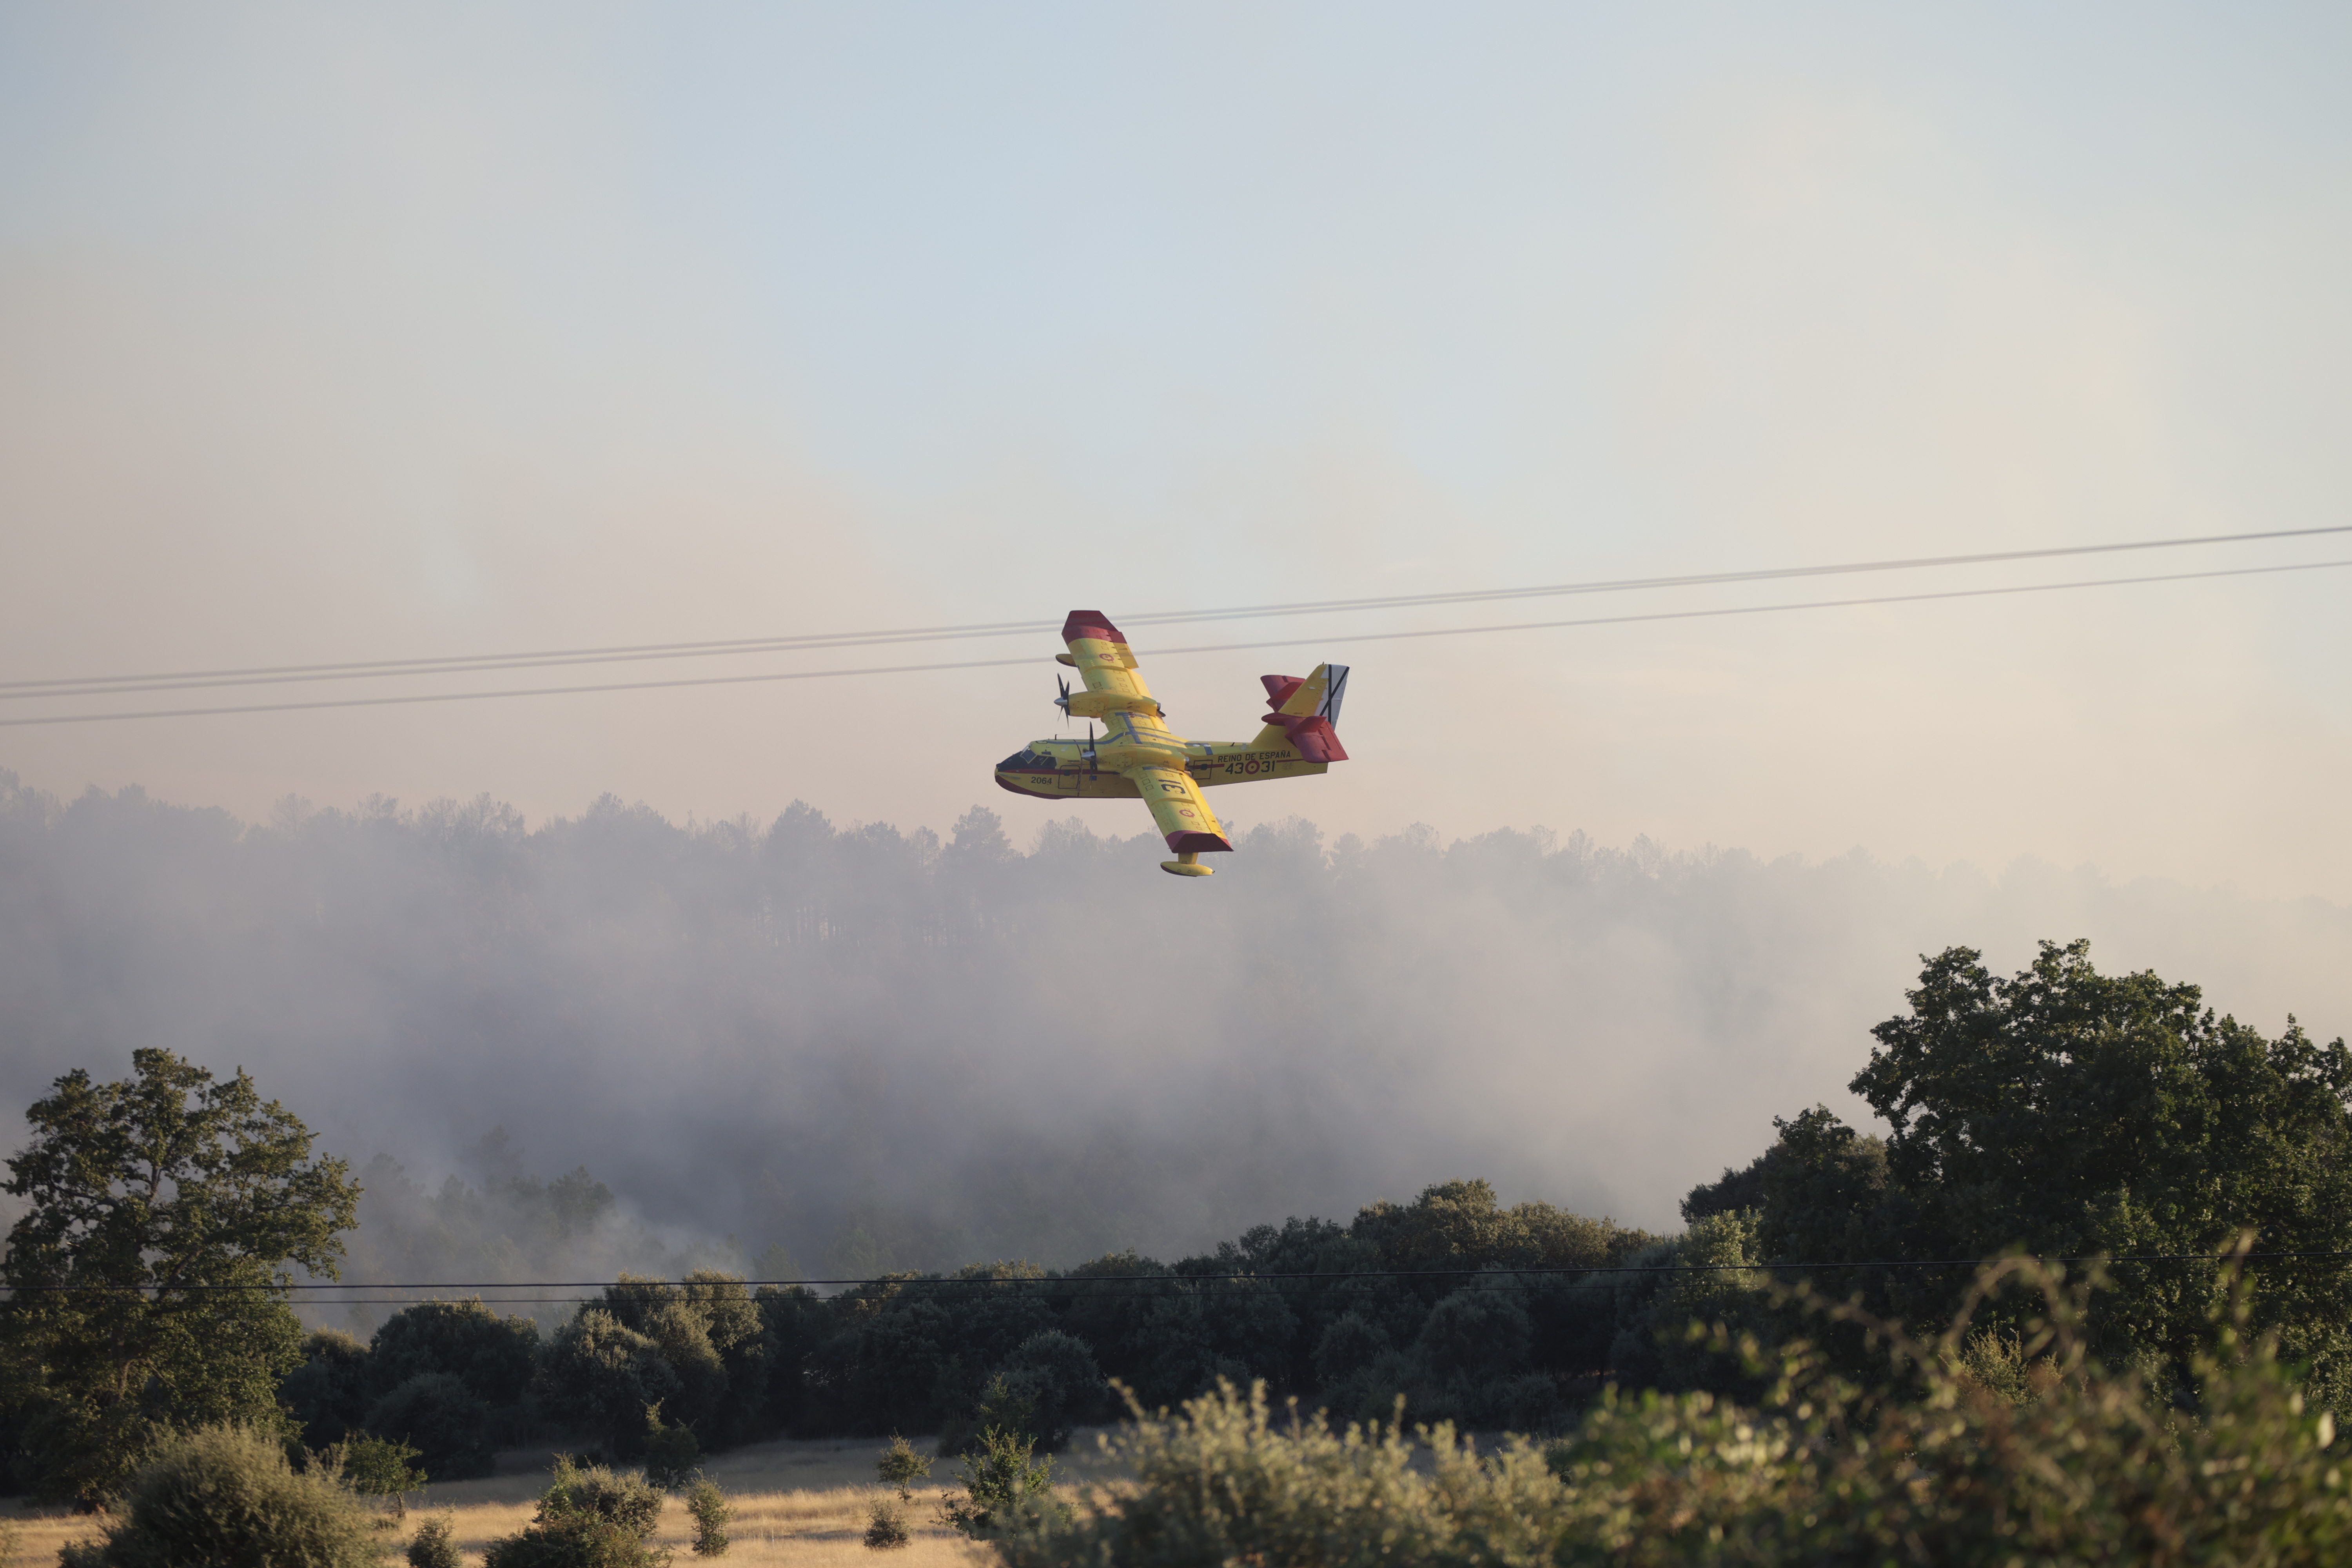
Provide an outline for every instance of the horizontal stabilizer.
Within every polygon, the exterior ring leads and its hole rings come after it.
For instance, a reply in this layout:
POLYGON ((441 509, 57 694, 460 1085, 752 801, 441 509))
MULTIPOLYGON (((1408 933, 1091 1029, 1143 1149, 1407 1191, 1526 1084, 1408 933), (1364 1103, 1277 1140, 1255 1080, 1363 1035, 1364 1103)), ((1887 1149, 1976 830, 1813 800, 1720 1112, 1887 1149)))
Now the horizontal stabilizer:
POLYGON ((1346 689, 1349 666, 1327 664, 1318 665, 1310 676, 1303 678, 1269 675, 1260 677, 1273 711, 1266 716, 1268 732, 1278 731, 1307 763, 1326 763, 1349 760, 1334 727, 1346 689))

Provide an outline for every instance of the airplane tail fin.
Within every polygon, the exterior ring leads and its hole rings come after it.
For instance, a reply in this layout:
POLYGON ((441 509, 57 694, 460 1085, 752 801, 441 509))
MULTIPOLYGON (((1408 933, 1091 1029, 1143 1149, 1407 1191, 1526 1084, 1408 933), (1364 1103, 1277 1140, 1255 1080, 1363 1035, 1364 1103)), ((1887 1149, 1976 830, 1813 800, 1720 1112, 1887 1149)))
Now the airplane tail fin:
POLYGON ((1261 678, 1271 710, 1260 739, 1269 744, 1280 739, 1296 748, 1307 762, 1327 763, 1349 760, 1334 729, 1347 689, 1349 666, 1325 663, 1319 665, 1306 678, 1268 675, 1261 678))

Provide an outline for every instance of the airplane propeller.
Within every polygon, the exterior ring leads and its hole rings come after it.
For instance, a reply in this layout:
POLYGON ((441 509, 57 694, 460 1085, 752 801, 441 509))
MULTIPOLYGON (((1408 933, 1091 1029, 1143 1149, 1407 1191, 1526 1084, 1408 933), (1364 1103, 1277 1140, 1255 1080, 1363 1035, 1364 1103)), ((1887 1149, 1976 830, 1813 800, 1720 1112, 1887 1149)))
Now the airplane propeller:
POLYGON ((1097 776, 1094 728, 1090 721, 1086 745, 1083 754, 1087 762, 1089 778, 1097 776))
POLYGON ((1058 694, 1055 703, 1067 716, 1071 693, 1066 679, 1057 676, 1058 694))

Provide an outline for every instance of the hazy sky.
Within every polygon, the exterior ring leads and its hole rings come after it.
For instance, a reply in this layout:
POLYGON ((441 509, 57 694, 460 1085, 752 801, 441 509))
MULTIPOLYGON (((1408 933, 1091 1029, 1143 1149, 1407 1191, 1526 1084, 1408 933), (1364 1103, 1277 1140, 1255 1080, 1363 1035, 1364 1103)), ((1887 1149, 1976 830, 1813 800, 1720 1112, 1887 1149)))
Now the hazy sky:
MULTIPOLYGON (((2351 521, 2352 15, 2339 6, 0 6, 0 679, 1058 616, 2273 528, 2351 521)), ((1314 647, 1164 660, 1146 671, 1186 732, 1249 734, 1261 670, 1352 662, 1346 767, 1224 805, 1245 823, 1304 812, 1331 833, 1539 826, 1623 841, 2004 865, 2018 857, 2351 901, 2352 572, 1914 606, 1350 647, 1350 632, 1526 617, 1473 609, 1275 625, 1314 647)), ((1054 726, 1049 640, 1033 670, 0 731, 0 765, 50 791, 130 783, 256 816, 289 792, 325 804, 491 793, 543 819, 609 791, 705 819, 808 801, 837 819, 932 825, 998 800, 1016 837, 1045 815, 992 789, 991 763, 1054 726)), ((2172 552, 2147 570, 2352 556, 2352 542, 2172 552)), ((2107 574, 2109 563, 1948 573, 1937 586, 2107 574)), ((1675 597, 1674 606, 1815 596, 1786 585, 1675 597)), ((1134 807, 1099 802, 1088 819, 1126 835, 1134 807)), ((1218 897, 1150 872, 1150 897, 1218 897)))

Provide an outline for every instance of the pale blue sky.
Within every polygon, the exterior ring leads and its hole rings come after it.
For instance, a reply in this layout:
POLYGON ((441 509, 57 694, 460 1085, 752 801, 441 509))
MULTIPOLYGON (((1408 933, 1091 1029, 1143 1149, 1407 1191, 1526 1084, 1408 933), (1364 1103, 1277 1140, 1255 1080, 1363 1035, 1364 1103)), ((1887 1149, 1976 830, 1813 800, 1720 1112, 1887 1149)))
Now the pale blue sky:
MULTIPOLYGON (((0 7, 0 660, 10 675, 491 648, 1141 609, 2350 521, 2351 18, 2338 7, 1971 6, 49 7, 0 7)), ((1359 666, 1347 769, 1234 813, 1310 816, 1335 832, 1532 825, 1790 853, 2053 859, 2352 900, 2346 575, 1450 644, 1328 646, 1359 666)), ((681 814, 771 813, 798 795, 837 816, 943 825, 976 801, 1034 827, 985 766, 1053 723, 1044 667, 906 682, 0 733, 0 763, 50 789, 130 783, 255 814, 289 790, 325 803, 492 791, 542 816, 610 789, 681 814)), ((1259 655, 1149 670, 1186 729, 1246 733, 1259 655)), ((2181 565, 2292 558, 2284 546, 2181 565)))

